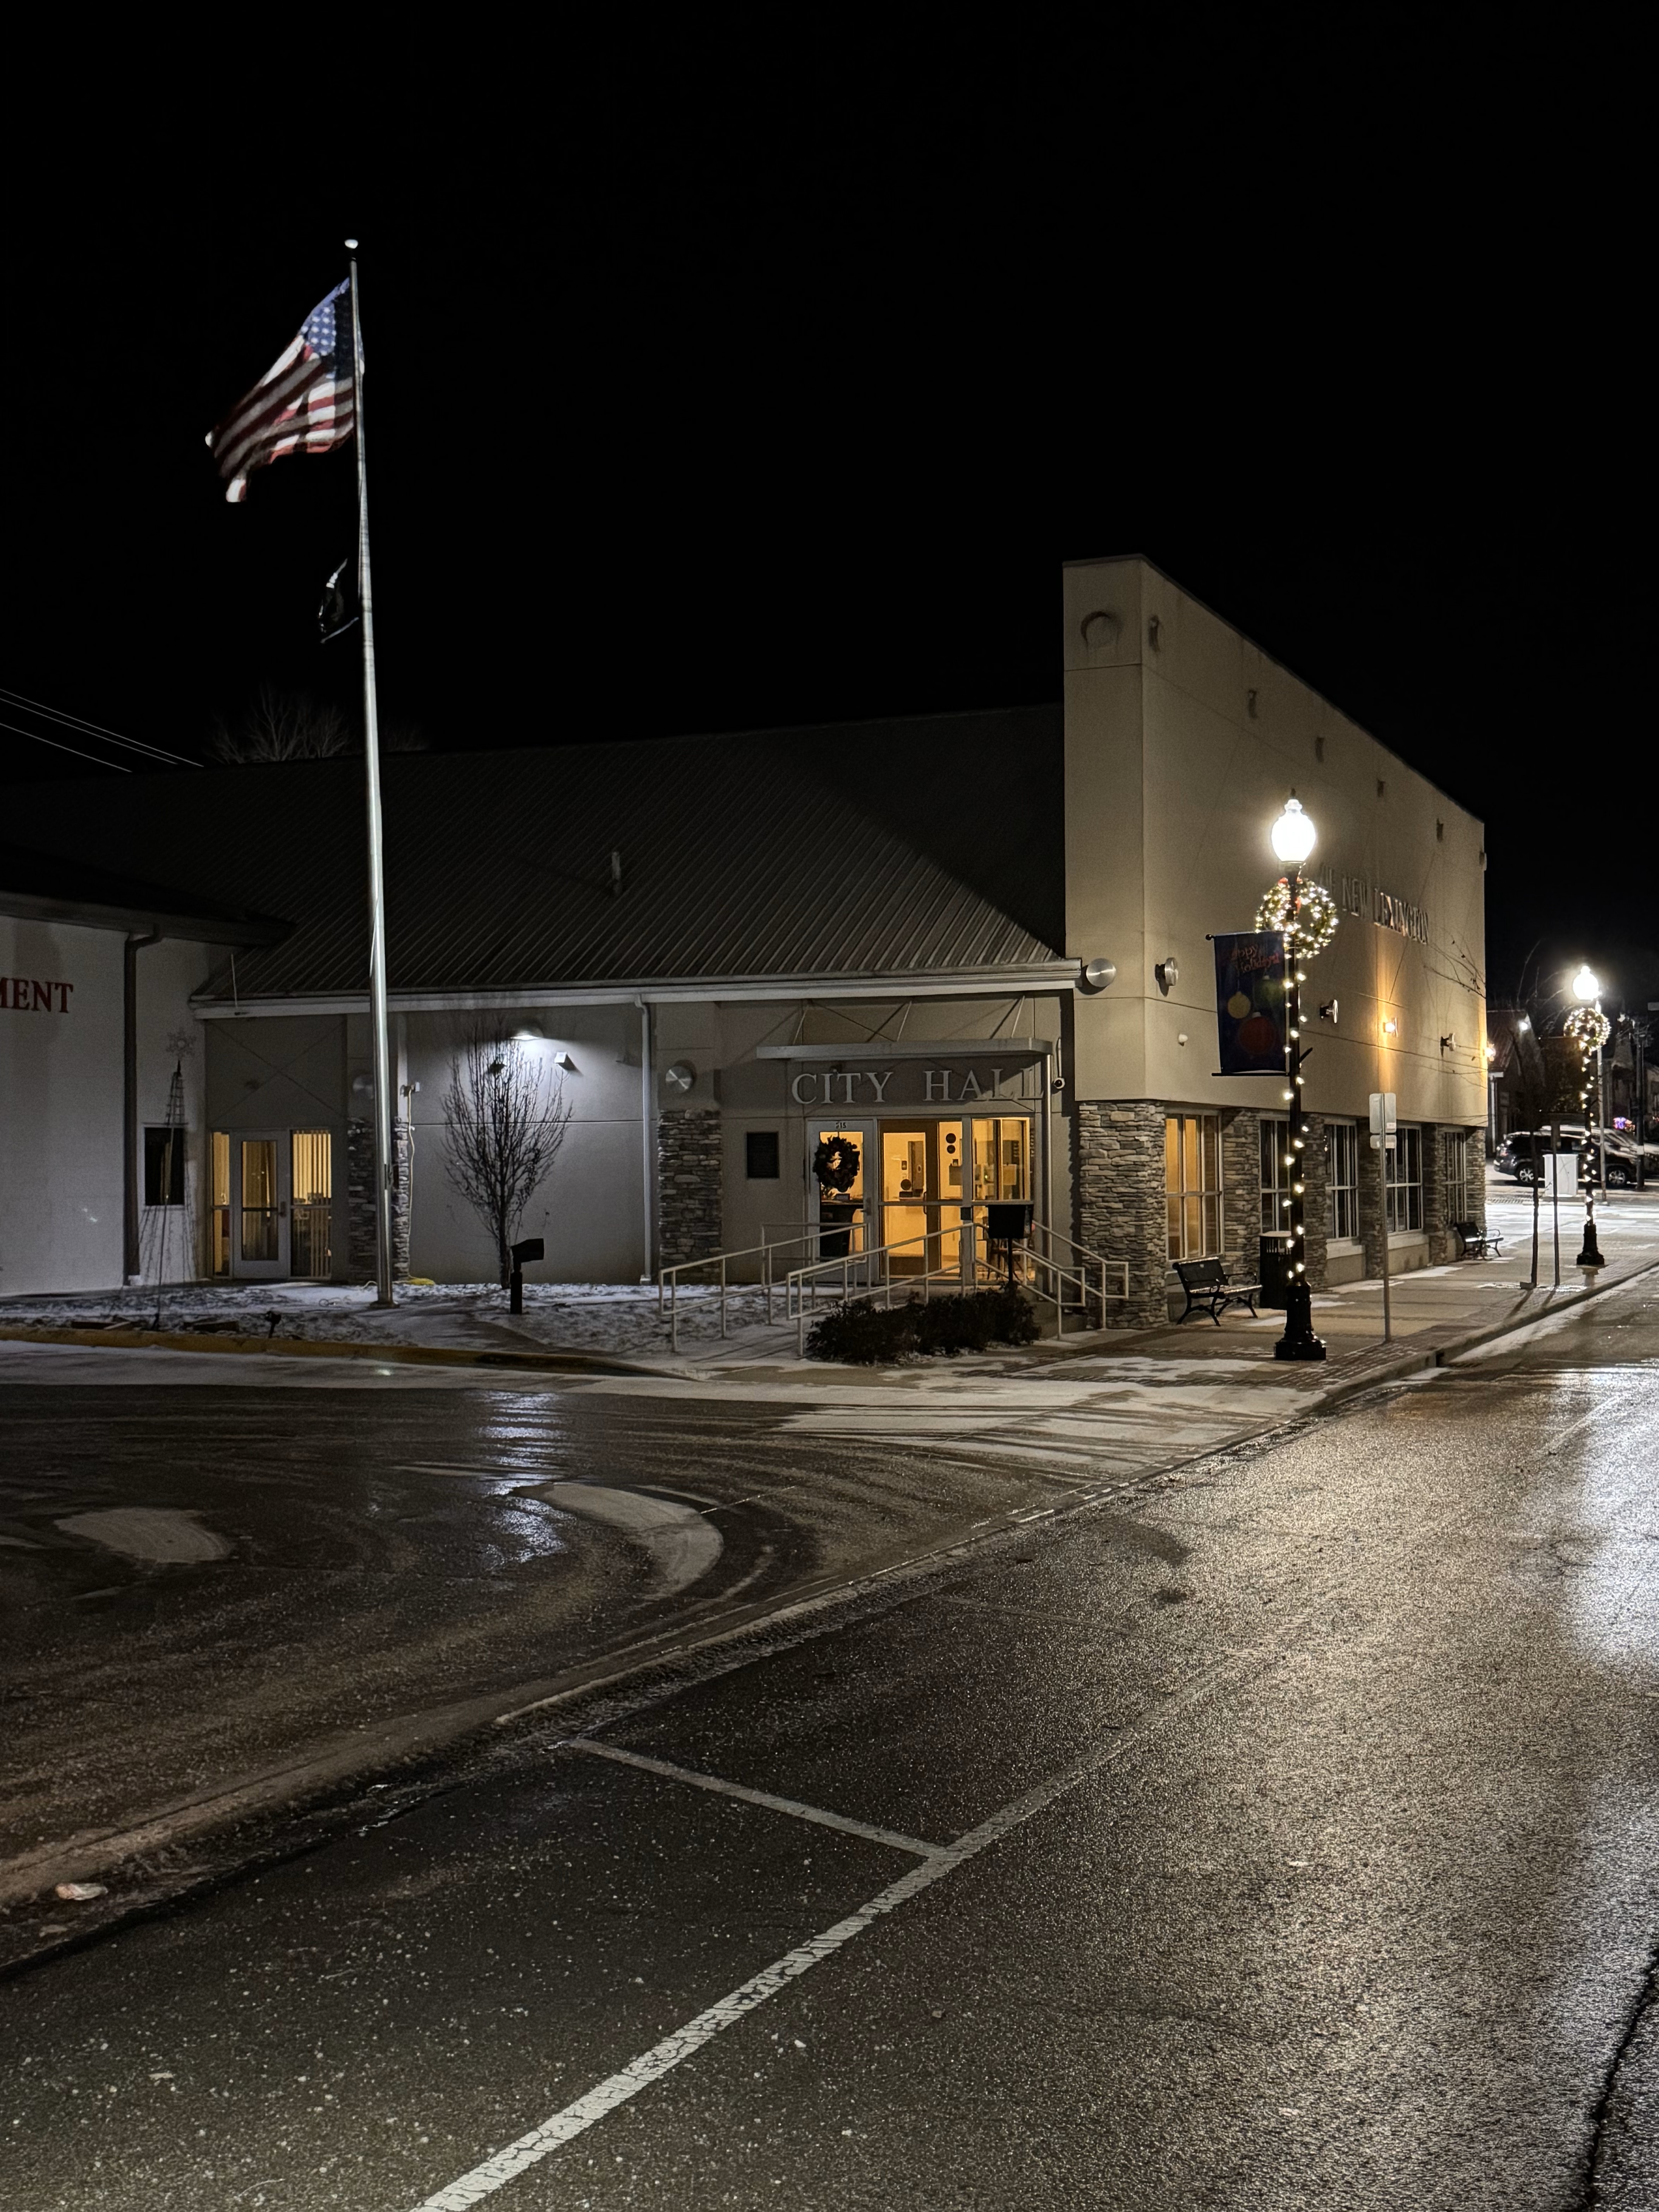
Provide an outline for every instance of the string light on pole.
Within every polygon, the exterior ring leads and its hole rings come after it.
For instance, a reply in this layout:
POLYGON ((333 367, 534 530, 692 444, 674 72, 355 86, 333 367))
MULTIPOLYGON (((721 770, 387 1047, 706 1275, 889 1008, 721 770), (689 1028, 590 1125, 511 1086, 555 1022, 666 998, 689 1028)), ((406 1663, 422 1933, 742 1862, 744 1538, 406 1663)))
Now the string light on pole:
POLYGON ((1289 1139, 1284 1160, 1288 1185, 1283 1208, 1290 1215, 1285 1330, 1274 1346, 1276 1359, 1319 1361, 1326 1358, 1326 1346, 1312 1329, 1310 1291, 1306 1274, 1305 1170, 1310 1130, 1304 1110, 1300 986, 1308 979, 1303 963, 1328 945, 1335 927, 1335 907, 1322 887, 1304 883, 1300 870, 1316 842, 1315 825, 1293 794, 1271 829, 1273 854, 1285 867, 1285 874, 1267 896, 1258 915, 1258 927, 1281 928, 1285 938, 1286 1004, 1285 1080, 1289 1139), (1278 910, 1282 920, 1263 921, 1270 909, 1278 910), (1323 902, 1322 908, 1313 901, 1314 891, 1323 902))
MULTIPOLYGON (((1604 1188, 1607 1178, 1607 1153, 1601 1082, 1601 1049, 1610 1032, 1610 1024, 1600 1007, 1601 981, 1586 962, 1572 978, 1571 989, 1580 1003, 1566 1018, 1563 1032, 1572 1038, 1580 1050, 1586 1079, 1580 1097, 1588 1109, 1590 1096, 1589 1073, 1593 1055, 1595 1072, 1595 1118, 1600 1177, 1604 1188)), ((1593 1175, 1585 1176, 1586 1214, 1583 1243, 1576 1264, 1582 1269, 1595 1270, 1605 1264, 1597 1240, 1595 1209, 1595 1182, 1593 1175)))

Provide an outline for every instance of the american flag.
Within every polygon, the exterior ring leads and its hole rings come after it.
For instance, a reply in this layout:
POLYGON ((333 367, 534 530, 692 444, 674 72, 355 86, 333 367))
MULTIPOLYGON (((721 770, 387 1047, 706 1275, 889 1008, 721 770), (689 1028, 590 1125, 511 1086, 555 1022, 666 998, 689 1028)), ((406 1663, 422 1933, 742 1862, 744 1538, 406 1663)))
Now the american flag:
POLYGON ((337 285, 305 320, 290 345, 206 441, 227 485, 226 500, 235 504, 245 501, 251 471, 294 452, 325 453, 352 435, 356 418, 349 281, 337 285))

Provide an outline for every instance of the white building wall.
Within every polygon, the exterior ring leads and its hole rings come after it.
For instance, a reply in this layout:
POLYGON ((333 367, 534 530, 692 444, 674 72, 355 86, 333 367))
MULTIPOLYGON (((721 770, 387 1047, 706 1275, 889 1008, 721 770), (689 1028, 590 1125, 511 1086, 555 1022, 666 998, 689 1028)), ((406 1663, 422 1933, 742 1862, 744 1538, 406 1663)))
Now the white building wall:
POLYGON ((207 1142, 205 1039, 188 1002, 223 954, 199 944, 165 939, 140 950, 137 955, 137 1130, 135 1166, 140 1206, 140 1272, 146 1282, 195 1280, 204 1273, 205 1212, 209 1197, 207 1142), (185 1132, 185 1202, 182 1207, 148 1207, 143 1203, 145 1127, 165 1126, 174 1065, 181 1073, 185 1132))
MULTIPOLYGON (((489 1015, 488 1026, 504 1037, 531 1021, 544 1030, 545 1038, 527 1047, 543 1062, 550 1085, 558 1083, 572 1109, 571 1121, 553 1172, 526 1209, 518 1236, 545 1239, 547 1259, 531 1271, 541 1280, 636 1282, 641 1275, 644 1220, 638 1012, 630 1006, 599 1006, 489 1015), (568 1070, 556 1066, 561 1053, 574 1063, 568 1070)), ((414 1176, 410 1224, 410 1273, 441 1282, 493 1282, 497 1269, 491 1237, 447 1176, 443 1100, 452 1078, 452 1061, 475 1017, 461 1014, 411 1014, 403 1018, 404 1082, 421 1085, 406 1101, 414 1133, 414 1176)))
POLYGON ((3 1130, 4 1170, 0 1177, 0 1295, 113 1288, 122 1276, 123 971, 121 936, 108 932, 0 917, 0 973, 7 978, 6 1007, 0 1011, 0 1130, 3 1130), (66 996, 52 991, 51 1012, 33 1006, 35 982, 70 987, 66 996))

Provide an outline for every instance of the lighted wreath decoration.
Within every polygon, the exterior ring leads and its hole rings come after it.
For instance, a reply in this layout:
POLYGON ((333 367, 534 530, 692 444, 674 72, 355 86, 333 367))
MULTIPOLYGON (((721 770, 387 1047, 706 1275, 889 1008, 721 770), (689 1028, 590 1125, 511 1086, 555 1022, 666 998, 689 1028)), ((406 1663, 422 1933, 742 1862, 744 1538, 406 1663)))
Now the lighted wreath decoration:
POLYGON ((1310 878, 1299 881, 1297 915, 1293 927, 1290 921, 1291 898, 1288 879, 1283 876, 1266 893, 1257 910, 1255 927, 1260 931, 1284 931, 1295 936, 1297 951, 1304 957, 1312 957, 1328 946, 1336 931, 1338 918, 1336 905, 1328 890, 1310 878))
POLYGON ((1611 1025, 1607 1018, 1597 1007, 1585 1006, 1576 1009, 1569 1014, 1564 1024, 1564 1034, 1573 1040, 1586 1056, 1597 1050, 1607 1042, 1611 1033, 1611 1025))
POLYGON ((845 1194, 857 1179, 860 1161, 860 1146, 846 1136, 835 1136, 820 1142, 814 1154, 812 1166, 814 1176, 824 1190, 845 1194))

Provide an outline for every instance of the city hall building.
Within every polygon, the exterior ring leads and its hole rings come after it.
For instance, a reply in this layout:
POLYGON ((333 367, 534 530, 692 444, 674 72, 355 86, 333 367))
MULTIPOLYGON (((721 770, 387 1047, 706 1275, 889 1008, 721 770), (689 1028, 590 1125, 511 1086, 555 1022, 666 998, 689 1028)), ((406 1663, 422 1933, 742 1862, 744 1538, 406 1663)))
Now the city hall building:
MULTIPOLYGON (((1310 868, 1335 900, 1340 926, 1308 970, 1309 1262, 1315 1285, 1377 1273, 1455 1257, 1454 1224, 1482 1218, 1485 1078, 1482 825, 1145 560, 1076 563, 1063 572, 1060 703, 1022 709, 675 740, 391 757, 386 763, 386 846, 399 1270, 442 1282, 494 1279, 493 1244, 447 1173, 444 1097, 469 1041, 516 1040, 571 1109, 562 1151, 520 1231, 545 1239, 549 1279, 635 1282, 680 1261, 797 1238, 793 1256, 890 1248, 896 1273, 948 1261, 965 1205, 1022 1198, 1055 1238, 1127 1269, 1126 1323, 1163 1316, 1176 1260, 1218 1255, 1251 1273, 1283 1194, 1282 1083, 1218 1075, 1211 935, 1249 927, 1277 872, 1267 832, 1293 789, 1319 831, 1310 868), (1395 1093, 1400 1137, 1387 1159, 1367 1143, 1368 1095, 1395 1093)), ((162 1279, 373 1279, 372 1115, 361 763, 339 758, 14 789, 0 864, 0 1093, 9 1161, 0 1195, 0 1297, 162 1279)))

